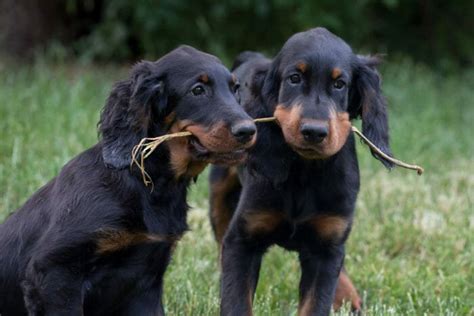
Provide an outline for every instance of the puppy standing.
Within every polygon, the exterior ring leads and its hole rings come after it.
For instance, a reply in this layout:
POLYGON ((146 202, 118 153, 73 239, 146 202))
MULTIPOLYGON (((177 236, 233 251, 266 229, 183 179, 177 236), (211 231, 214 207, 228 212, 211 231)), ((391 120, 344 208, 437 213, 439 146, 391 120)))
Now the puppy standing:
POLYGON ((0 312, 2 316, 23 315, 163 315, 164 311, 161 301, 163 278, 174 245, 186 230, 186 192, 191 179, 197 176, 209 162, 234 163, 242 161, 246 155, 246 149, 255 142, 255 125, 237 102, 234 94, 237 87, 236 80, 217 58, 184 45, 154 62, 141 62, 133 68, 130 78, 115 85, 102 112, 99 127, 101 138, 98 144, 79 155, 64 166, 59 175, 39 190, 18 210, 0 226, 0 312), (194 137, 175 139, 160 147, 146 160, 146 170, 154 184, 154 191, 144 185, 137 168, 130 168, 132 148, 144 137, 152 137, 179 131, 191 131, 194 137))
MULTIPOLYGON (((386 153, 390 154, 385 101, 380 90, 380 78, 374 67, 378 64, 377 58, 356 56, 344 41, 322 28, 317 28, 291 36, 274 60, 270 61, 256 54, 242 55, 235 73, 243 83, 242 104, 253 117, 275 116, 278 124, 267 124, 260 127, 256 146, 251 150, 248 161, 239 172, 242 191, 239 197, 227 195, 227 199, 212 199, 214 212, 210 214, 216 231, 222 237, 227 215, 218 213, 239 199, 236 212, 224 237, 222 249, 221 315, 250 315, 262 257, 269 246, 276 244, 290 250, 298 251, 301 267, 299 315, 328 315, 335 295, 337 282, 344 260, 344 245, 351 228, 357 194, 359 190, 359 172, 354 139, 351 133, 351 120, 362 116, 364 134, 386 153)), ((211 175, 213 195, 236 185, 224 180, 226 186, 216 180, 228 176, 226 169, 215 168, 211 175)), ((387 167, 392 167, 389 162, 383 161, 387 167)))

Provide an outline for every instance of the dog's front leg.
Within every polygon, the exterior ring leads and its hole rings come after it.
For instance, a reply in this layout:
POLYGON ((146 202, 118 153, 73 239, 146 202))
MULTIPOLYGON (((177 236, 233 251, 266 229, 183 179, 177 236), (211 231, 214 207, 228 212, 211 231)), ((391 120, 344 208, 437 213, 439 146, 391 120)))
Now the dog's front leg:
POLYGON ((254 295, 258 280, 262 257, 265 249, 261 247, 257 247, 246 239, 244 236, 231 226, 230 230, 224 239, 222 251, 222 265, 221 288, 221 315, 234 316, 252 315, 252 304, 254 295))
POLYGON ((302 272, 300 283, 300 302, 298 308, 298 315, 303 316, 312 315, 325 316, 330 314, 332 304, 334 297, 339 274, 342 266, 344 255, 344 245, 333 246, 329 249, 325 249, 315 252, 307 251, 300 251, 299 256, 302 272))
POLYGON ((126 310, 122 311, 122 315, 128 315, 132 316, 136 315, 151 316, 164 316, 165 314, 162 302, 162 285, 149 289, 133 298, 130 303, 127 307, 126 310))

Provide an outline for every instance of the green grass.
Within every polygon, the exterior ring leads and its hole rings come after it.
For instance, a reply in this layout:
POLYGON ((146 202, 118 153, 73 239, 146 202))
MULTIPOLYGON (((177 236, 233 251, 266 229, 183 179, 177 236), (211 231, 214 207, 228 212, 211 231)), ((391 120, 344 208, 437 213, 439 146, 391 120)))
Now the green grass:
MULTIPOLYGON (((358 147, 362 176, 362 186, 357 207, 357 214, 353 231, 348 242, 346 264, 348 270, 364 297, 367 315, 474 315, 474 126, 474 106, 473 102, 474 70, 448 75, 439 75, 407 61, 383 67, 385 93, 389 99, 392 148, 398 158, 424 165, 426 172, 421 178, 411 171, 398 169, 388 172, 370 156, 363 146, 358 147)), ((31 67, 16 67, 0 64, 0 221, 24 202, 27 197, 57 173, 68 160, 97 141, 96 123, 99 113, 113 81, 123 78, 127 71, 110 67, 48 66, 39 64, 31 67)), ((207 186, 205 172, 191 191, 190 202, 196 208, 189 213, 190 230, 180 243, 166 276, 165 303, 169 315, 216 315, 218 311, 218 292, 219 270, 217 263, 217 247, 213 240, 207 217, 207 186)), ((296 315, 299 267, 295 254, 273 247, 265 258, 254 307, 255 315, 296 315)))

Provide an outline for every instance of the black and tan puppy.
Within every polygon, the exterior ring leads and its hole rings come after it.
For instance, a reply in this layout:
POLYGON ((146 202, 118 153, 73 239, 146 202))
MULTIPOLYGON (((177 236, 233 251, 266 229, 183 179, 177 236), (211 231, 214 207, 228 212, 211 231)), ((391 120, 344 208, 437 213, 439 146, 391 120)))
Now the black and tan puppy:
POLYGON ((187 229, 186 218, 187 209, 186 194, 190 180, 197 176, 209 162, 236 163, 245 158, 247 149, 254 143, 256 129, 254 123, 237 102, 235 95, 238 83, 217 58, 184 45, 154 62, 141 62, 134 67, 129 78, 115 85, 102 112, 99 127, 101 138, 98 144, 82 153, 65 165, 60 174, 38 191, 0 226, 0 315, 145 315, 160 315, 164 313, 161 301, 163 276, 175 243, 187 229), (151 137, 178 131, 191 131, 194 137, 175 139, 159 147, 146 161, 146 170, 154 183, 154 191, 144 185, 137 169, 130 166, 132 148, 144 137, 151 137))
MULTIPOLYGON (((344 41, 321 27, 293 35, 272 61, 257 53, 244 53, 237 59, 235 73, 242 83, 242 104, 253 117, 275 116, 278 124, 266 124, 259 127, 259 135, 256 146, 251 150, 247 163, 239 169, 239 179, 236 178, 234 169, 214 167, 211 173, 211 218, 217 239, 223 238, 222 253, 221 315, 250 315, 262 257, 269 246, 276 244, 299 253, 301 270, 299 315, 328 315, 336 295, 336 306, 344 299, 352 300, 354 309, 360 308, 360 300, 345 272, 340 276, 338 294, 336 289, 344 258, 344 245, 351 228, 359 185, 359 172, 354 139, 351 130, 351 120, 362 117, 363 132, 386 153, 390 154, 385 100, 381 94, 380 78, 374 67, 378 64, 377 58, 357 56, 344 41), (231 215, 238 200, 238 205, 235 214, 231 215), (226 227, 231 217, 230 227, 226 227)), ((390 163, 382 161, 388 168, 390 163)))

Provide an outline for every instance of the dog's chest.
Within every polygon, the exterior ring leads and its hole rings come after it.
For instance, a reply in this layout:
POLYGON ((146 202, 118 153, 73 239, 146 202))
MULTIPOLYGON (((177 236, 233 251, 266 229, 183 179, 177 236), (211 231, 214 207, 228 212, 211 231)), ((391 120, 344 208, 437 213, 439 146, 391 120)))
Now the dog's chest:
MULTIPOLYGON (((279 206, 272 212, 273 228, 267 230, 273 232, 268 236, 275 242, 288 249, 299 249, 303 247, 316 245, 329 240, 337 242, 343 239, 350 226, 357 193, 357 187, 351 188, 340 178, 328 177, 323 174, 309 173, 294 175, 277 194, 279 202, 274 204, 279 206)), ((266 227, 271 225, 267 223, 266 227)))
POLYGON ((139 209, 133 213, 139 226, 143 225, 142 230, 148 234, 157 235, 165 235, 169 237, 180 237, 187 229, 187 216, 188 206, 186 202, 186 197, 187 189, 185 184, 181 185, 176 185, 160 186, 154 189, 155 192, 143 194, 140 198, 139 205, 139 209))
POLYGON ((295 181, 289 184, 281 193, 282 201, 282 210, 290 222, 297 223, 307 218, 319 214, 345 212, 350 196, 343 194, 336 188, 332 186, 323 179, 320 180, 314 179, 314 181, 305 181, 303 182, 295 181))

